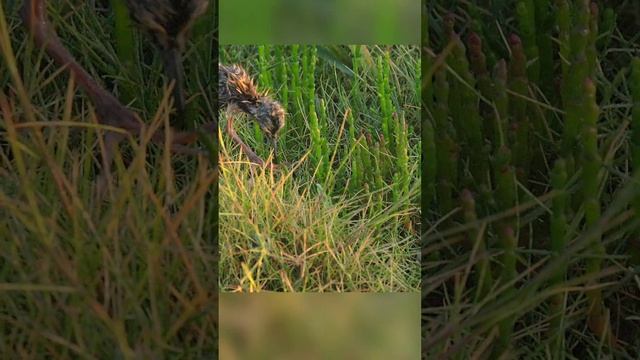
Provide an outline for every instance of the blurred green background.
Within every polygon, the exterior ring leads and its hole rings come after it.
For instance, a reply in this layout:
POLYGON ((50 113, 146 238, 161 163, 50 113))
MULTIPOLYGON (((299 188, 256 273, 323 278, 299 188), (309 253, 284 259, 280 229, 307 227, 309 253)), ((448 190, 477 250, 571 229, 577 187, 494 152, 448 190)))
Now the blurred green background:
POLYGON ((419 310, 420 293, 406 293, 365 294, 359 293, 316 293, 300 294, 266 293, 252 294, 220 293, 220 333, 219 354, 221 359, 355 359, 420 359, 420 325, 419 310))
POLYGON ((418 44, 420 39, 420 0, 372 0, 366 1, 354 0, 223 0, 219 2, 220 44, 345 44, 418 44))

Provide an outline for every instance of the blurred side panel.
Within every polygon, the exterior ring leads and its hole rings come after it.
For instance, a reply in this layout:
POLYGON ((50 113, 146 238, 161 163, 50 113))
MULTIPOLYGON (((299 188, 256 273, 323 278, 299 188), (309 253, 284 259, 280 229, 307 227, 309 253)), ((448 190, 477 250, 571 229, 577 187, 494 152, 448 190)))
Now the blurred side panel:
POLYGON ((416 293, 373 294, 353 293, 331 294, 327 293, 307 294, 272 293, 248 294, 222 293, 220 299, 220 358, 229 360, 250 359, 418 359, 420 355, 420 319, 417 315, 420 305, 420 295, 416 293))
POLYGON ((367 1, 355 0, 265 0, 261 1, 245 0, 221 0, 219 4, 220 16, 220 44, 227 44, 394 44, 418 44, 420 40, 420 0, 371 0, 367 1))

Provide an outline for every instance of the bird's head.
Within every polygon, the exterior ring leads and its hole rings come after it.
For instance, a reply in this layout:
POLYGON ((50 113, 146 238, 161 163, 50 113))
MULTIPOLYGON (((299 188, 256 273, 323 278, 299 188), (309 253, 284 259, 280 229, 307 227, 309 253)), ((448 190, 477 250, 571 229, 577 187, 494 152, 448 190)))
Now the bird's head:
POLYGON ((256 106, 252 108, 252 115, 256 120, 264 134, 266 135, 267 139, 272 145, 274 152, 274 157, 277 152, 277 140, 279 132, 285 125, 285 113, 284 109, 280 103, 268 97, 262 97, 257 100, 256 106))
POLYGON ((279 132, 285 124, 285 112, 281 104, 277 101, 267 98, 260 98, 254 108, 253 114, 260 127, 267 137, 276 139, 279 132))

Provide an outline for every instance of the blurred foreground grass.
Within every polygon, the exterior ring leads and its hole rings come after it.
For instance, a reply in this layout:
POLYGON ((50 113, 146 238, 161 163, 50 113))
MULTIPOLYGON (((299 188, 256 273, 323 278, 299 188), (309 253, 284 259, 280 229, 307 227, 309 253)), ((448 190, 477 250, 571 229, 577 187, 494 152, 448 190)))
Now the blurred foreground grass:
MULTIPOLYGON (((0 250, 0 353, 5 358, 155 358, 163 357, 210 358, 217 356, 217 282, 215 200, 207 195, 218 180, 207 159, 171 156, 164 146, 153 146, 137 138, 126 139, 117 158, 108 192, 100 195, 96 191, 95 180, 98 172, 101 125, 97 125, 92 105, 75 88, 74 83, 29 41, 17 15, 17 2, 0 3, 0 250)), ((161 87, 159 62, 136 34, 136 72, 124 73, 112 45, 112 18, 87 2, 80 5, 65 2, 62 6, 50 8, 50 16, 65 44, 86 68, 119 96, 118 85, 128 84, 136 109, 151 128, 168 126, 168 92, 161 87)), ((203 123, 211 118, 211 91, 205 91, 204 84, 214 83, 206 74, 214 74, 215 60, 206 63, 192 55, 192 92, 205 103, 198 115, 203 123)))

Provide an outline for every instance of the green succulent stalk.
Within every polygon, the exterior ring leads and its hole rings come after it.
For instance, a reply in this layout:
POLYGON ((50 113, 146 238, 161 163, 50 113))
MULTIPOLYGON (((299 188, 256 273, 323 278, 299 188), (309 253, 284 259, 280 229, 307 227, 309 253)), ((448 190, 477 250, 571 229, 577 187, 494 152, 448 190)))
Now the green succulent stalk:
POLYGON ((397 129, 396 136, 396 172, 394 175, 394 201, 398 202, 402 196, 409 192, 410 176, 409 161, 408 150, 409 146, 408 141, 408 128, 404 117, 404 113, 401 113, 401 116, 394 120, 397 124, 396 129, 397 129))
MULTIPOLYGON (((382 172, 382 168, 380 164, 382 160, 381 159, 382 154, 381 150, 381 146, 380 142, 376 142, 373 147, 374 152, 373 159, 375 167, 374 170, 374 180, 375 190, 381 190, 384 186, 384 182, 382 172)), ((382 202, 379 203, 382 205, 382 202)))
MULTIPOLYGON (((562 77, 563 81, 567 81, 571 57, 571 43, 570 39, 571 33, 571 12, 568 0, 556 0, 556 23, 558 30, 559 55, 562 66, 562 77)), ((565 102, 566 99, 562 98, 565 102)))
POLYGON ((599 16, 599 9, 596 3, 592 2, 590 5, 589 34, 588 42, 586 50, 586 54, 588 63, 589 75, 592 79, 596 79, 595 78, 597 67, 597 56, 598 52, 597 47, 597 42, 599 34, 598 26, 599 16))
POLYGON ((423 209, 429 209, 430 204, 435 203, 437 172, 437 165, 436 144, 435 140, 436 136, 431 120, 425 118, 423 122, 422 135, 422 147, 423 151, 422 158, 422 167, 423 171, 422 178, 422 190, 423 188, 422 199, 423 209))
MULTIPOLYGON (((330 169, 330 159, 328 141, 326 136, 322 136, 320 145, 323 156, 322 159, 322 165, 326 173, 328 173, 330 169)), ((319 127, 322 134, 327 134, 328 120, 326 105, 324 99, 321 99, 320 104, 320 108, 319 127)))
POLYGON ((472 32, 482 33, 484 28, 482 20, 482 10, 480 6, 476 4, 470 2, 467 6, 467 12, 469 15, 470 22, 469 23, 469 27, 472 32))
POLYGON ((259 81, 262 86, 266 88, 273 88, 273 83, 270 70, 268 67, 268 59, 270 51, 270 46, 264 45, 260 45, 258 48, 258 61, 260 70, 259 75, 259 81))
POLYGON ((393 136, 392 143, 396 145, 397 149, 397 142, 396 135, 402 132, 399 128, 400 124, 397 114, 396 109, 392 102, 392 98, 391 96, 392 92, 391 87, 390 71, 390 67, 391 61, 390 54, 387 50, 384 55, 383 62, 383 77, 384 75, 383 84, 385 97, 384 98, 385 103, 385 108, 388 112, 387 117, 391 126, 391 131, 393 136))
POLYGON ((565 159, 572 156, 576 158, 579 154, 576 146, 581 130, 581 110, 584 104, 584 98, 583 85, 588 76, 594 71, 590 69, 590 62, 587 56, 587 47, 589 43, 590 35, 590 5, 588 0, 578 0, 574 7, 574 23, 571 33, 570 44, 571 54, 570 59, 571 63, 563 83, 563 97, 565 112, 565 124, 563 136, 562 154, 565 159))
MULTIPOLYGON (((468 44, 470 64, 476 79, 478 89, 483 97, 489 100, 493 99, 495 94, 494 85, 487 69, 487 64, 486 57, 482 49, 482 40, 479 35, 475 33, 471 33, 468 38, 468 44)), ((491 143, 495 143, 498 138, 493 138, 497 131, 494 127, 495 125, 495 115, 492 108, 483 102, 480 102, 481 113, 484 118, 489 120, 483 123, 483 135, 485 139, 490 139, 491 143)))
MULTIPOLYGON (((472 227, 467 233, 467 244, 469 250, 477 247, 476 258, 478 259, 474 271, 476 290, 476 299, 481 299, 487 296, 493 281, 492 278, 489 258, 487 252, 484 237, 479 231, 477 227, 472 227)), ((475 223, 478 219, 476 208, 476 203, 472 193, 468 189, 464 189, 460 197, 465 223, 475 223)))
MULTIPOLYGON (((327 132, 328 121, 327 108, 326 103, 324 99, 320 99, 319 103, 320 107, 320 114, 319 121, 320 131, 324 134, 328 133, 327 132)), ((323 147, 323 151, 328 151, 328 147, 324 146, 323 147)))
POLYGON ((289 98, 288 75, 287 61, 286 61, 284 52, 284 48, 280 46, 275 47, 276 52, 276 56, 278 64, 277 69, 277 77, 279 84, 279 90, 280 98, 282 102, 285 106, 288 106, 289 98))
POLYGON ((595 85, 591 79, 587 79, 584 84, 586 99, 585 106, 581 110, 584 121, 582 136, 583 161, 584 165, 583 188, 583 195, 585 210, 585 217, 587 226, 595 225, 600 216, 599 189, 599 173, 602 161, 599 152, 597 138, 597 122, 599 115, 599 109, 596 102, 596 89, 595 85))
POLYGON ((365 181, 368 183, 372 183, 374 176, 373 172, 369 169, 372 169, 371 148, 372 143, 371 136, 369 132, 365 130, 362 134, 364 140, 362 143, 362 147, 359 153, 360 157, 360 161, 363 166, 367 170, 364 174, 365 181))
POLYGON ((537 34, 537 44, 539 51, 540 83, 539 81, 540 86, 546 94, 551 94, 553 89, 554 69, 554 53, 552 36, 554 23, 553 15, 551 5, 548 0, 535 0, 535 11, 537 34))
MULTIPOLYGON (((601 209, 599 189, 600 185, 600 178, 599 174, 602 163, 598 148, 597 131, 597 123, 599 111, 596 101, 596 88, 594 82, 588 79, 584 83, 584 90, 586 98, 585 106, 582 110, 584 121, 582 134, 583 164, 583 182, 582 186, 583 204, 585 215, 585 225, 589 230, 596 225, 601 216, 601 209)), ((589 301, 588 320, 590 329, 598 338, 612 340, 607 310, 604 306, 601 289, 590 289, 586 294, 589 301)), ((591 238, 589 249, 591 257, 587 261, 586 267, 587 273, 596 276, 600 273, 602 266, 602 260, 606 253, 602 240, 602 233, 594 233, 591 238)))
MULTIPOLYGON (((633 58, 631 66, 631 90, 633 106, 632 111, 631 138, 631 147, 633 168, 635 172, 640 172, 640 58, 633 58)), ((633 264, 640 265, 640 227, 635 233, 631 240, 631 251, 633 264)), ((636 214, 636 218, 640 218, 640 195, 634 200, 634 209, 636 214)))
MULTIPOLYGON (((127 73, 133 74, 133 67, 136 61, 136 57, 134 27, 126 4, 126 0, 111 0, 111 5, 114 13, 115 29, 116 50, 119 59, 127 73)), ((133 84, 124 84, 121 86, 123 99, 125 103, 131 102, 135 97, 135 93, 133 84)))
POLYGON ((489 74, 487 68, 487 61, 482 48, 482 38, 477 33, 473 32, 468 35, 467 43, 469 51, 469 61, 473 74, 478 81, 478 86, 482 94, 487 97, 490 97, 491 92, 489 87, 481 83, 480 79, 489 78, 489 74))
POLYGON ((516 268, 516 256, 515 252, 517 247, 517 240, 514 229, 510 226, 506 226, 501 230, 500 239, 504 253, 502 257, 502 265, 503 267, 501 277, 502 281, 505 283, 515 280, 517 275, 516 268))
POLYGON ((513 149, 513 163, 516 167, 518 171, 518 176, 521 181, 525 182, 528 176, 532 150, 537 147, 532 142, 532 128, 529 116, 528 101, 523 97, 528 97, 529 92, 526 66, 527 60, 520 38, 516 35, 512 35, 509 40, 511 48, 512 54, 509 71, 509 89, 520 96, 512 96, 510 100, 510 107, 512 118, 511 126, 513 131, 512 139, 513 149))
POLYGON ((528 80, 536 84, 539 80, 540 73, 539 50, 537 43, 536 22, 536 14, 534 0, 519 0, 516 6, 516 13, 518 18, 520 33, 526 56, 526 58, 530 59, 534 62, 528 67, 528 80))
POLYGON ((601 36, 597 42, 597 49, 606 49, 609 45, 611 38, 616 27, 617 16, 613 8, 608 7, 604 11, 602 18, 601 27, 601 36))
POLYGON ((325 157, 325 153, 323 153, 323 145, 322 147, 323 140, 321 133, 320 126, 315 106, 315 102, 311 101, 308 106, 309 106, 309 122, 311 138, 311 145, 312 149, 311 156, 312 162, 317 169, 316 177, 319 179, 325 179, 325 170, 323 162, 323 157, 325 157))
POLYGON ((455 135, 455 131, 453 126, 449 121, 449 106, 450 88, 447 78, 447 73, 444 68, 440 68, 435 74, 434 92, 435 100, 435 104, 433 109, 434 127, 434 132, 438 134, 435 140, 436 145, 437 171, 437 195, 440 213, 445 214, 453 208, 453 196, 454 188, 458 178, 457 174, 458 144, 454 141, 455 135))
MULTIPOLYGON (((551 241, 551 251, 553 257, 557 257, 566 247, 566 238, 568 230, 567 216, 568 194, 566 190, 568 178, 566 164, 563 159, 558 159, 555 164, 551 176, 551 183, 553 190, 558 193, 554 198, 552 204, 551 229, 550 227, 551 241)), ((565 277, 566 267, 562 267, 553 279, 553 283, 558 283, 564 280, 565 277)))
POLYGON ((632 137, 632 141, 634 160, 634 164, 637 168, 636 169, 640 168, 640 57, 637 57, 631 60, 631 83, 630 81, 633 108, 632 109, 632 127, 634 131, 632 137))
POLYGON ((318 58, 317 55, 317 46, 309 46, 305 48, 308 50, 308 71, 304 74, 306 78, 306 86, 308 93, 308 101, 315 101, 315 75, 318 58))
MULTIPOLYGON (((422 73, 423 75, 421 62, 416 62, 415 68, 416 78, 414 81, 415 85, 414 88, 416 101, 420 101, 422 93, 422 73)), ((423 73, 426 74, 426 71, 423 73)))
POLYGON ((383 134, 379 134, 378 144, 380 145, 380 153, 385 155, 381 159, 381 164, 380 162, 381 169, 381 173, 383 177, 387 178, 392 171, 392 162, 391 158, 390 153, 386 144, 386 141, 383 134))
MULTIPOLYGON (((558 193, 554 198, 552 204, 552 211, 550 227, 551 241, 551 255, 552 259, 556 259, 566 249, 567 243, 568 226, 566 212, 567 214, 568 195, 566 191, 567 183, 567 171, 565 161, 559 158, 556 162, 551 175, 551 183, 553 190, 558 193)), ((549 308, 550 325, 549 334, 551 338, 551 355, 553 359, 562 359, 564 351, 564 332, 563 328, 565 311, 564 306, 565 294, 556 294, 550 299, 549 308)), ((562 284, 566 276, 567 266, 562 266, 549 282, 551 286, 562 284)))
POLYGON ((317 48, 314 46, 304 46, 302 53, 302 74, 301 81, 303 89, 304 100, 308 103, 311 101, 315 102, 315 69, 317 61, 317 48))
POLYGON ((392 133, 395 125, 392 118, 393 112, 390 96, 389 73, 389 61, 384 61, 382 57, 377 57, 377 85, 379 101, 381 113, 381 118, 382 132, 386 139, 389 141, 392 148, 395 140, 392 133))
POLYGON ((326 119, 326 109, 324 109, 324 103, 320 101, 320 116, 318 116, 318 112, 316 108, 315 83, 315 76, 317 60, 317 48, 314 46, 305 46, 303 50, 302 62, 303 66, 302 71, 302 80, 304 91, 304 98, 306 99, 309 109, 309 124, 311 136, 311 143, 312 151, 311 156, 314 166, 318 169, 316 174, 318 179, 325 180, 328 173, 328 146, 325 137, 322 136, 325 127, 323 123, 326 119))
MULTIPOLYGON (((574 5, 573 20, 574 18, 573 27, 571 33, 571 46, 572 62, 578 60, 582 57, 592 37, 591 32, 592 19, 591 6, 591 2, 588 0, 577 0, 574 5)), ((588 69, 577 68, 587 75, 588 73, 588 69)))
MULTIPOLYGON (((433 77, 426 75, 431 73, 433 64, 433 59, 428 52, 423 51, 420 65, 421 67, 421 72, 422 76, 420 77, 422 84, 422 89, 421 93, 424 107, 430 110, 433 106, 433 86, 432 88, 433 77)), ((429 30, 429 18, 426 11, 426 6, 422 6, 422 18, 423 22, 422 29, 422 45, 423 49, 430 49, 429 30)))
MULTIPOLYGON (((502 283, 506 284, 513 281, 517 277, 516 266, 516 256, 517 240, 513 226, 501 226, 499 236, 503 254, 501 258, 502 264, 501 279, 502 283)), ((516 316, 511 315, 499 322, 499 333, 495 350, 495 354, 505 354, 509 349, 511 345, 516 316)), ((517 290, 512 286, 505 291, 505 296, 508 296, 517 290)))
MULTIPOLYGON (((506 146, 502 146, 497 153, 494 160, 494 171, 496 199, 498 210, 506 210, 512 208, 516 203, 517 194, 516 177, 515 170, 512 164, 512 157, 510 149, 506 146)), ((505 221, 510 224, 510 220, 505 221)))
POLYGON ((291 66, 291 74, 292 72, 291 81, 291 86, 294 90, 294 103, 302 103, 303 99, 302 90, 303 88, 300 73, 301 72, 299 60, 299 45, 292 45, 292 58, 294 59, 291 66))
MULTIPOLYGON (((359 159, 360 157, 358 153, 360 148, 357 145, 356 131, 354 118, 352 112, 349 112, 347 119, 350 150, 352 154, 352 159, 359 159)), ((351 177, 349 187, 350 185, 350 191, 356 191, 356 189, 359 189, 362 183, 362 170, 360 161, 356 160, 357 161, 351 161, 351 177)))
POLYGON ((479 99, 474 90, 476 83, 475 79, 470 70, 470 66, 466 56, 466 48, 456 33, 451 38, 455 45, 450 56, 447 60, 452 69, 460 78, 464 83, 458 80, 454 81, 449 101, 453 123, 456 128, 456 132, 462 136, 464 152, 469 155, 469 167, 471 178, 466 180, 467 183, 475 183, 479 187, 486 183, 488 172, 487 159, 487 155, 484 143, 482 125, 479 109, 479 99))
MULTIPOLYGON (((495 158, 494 171, 494 176, 496 184, 495 197, 498 210, 506 210, 512 208, 516 203, 517 192, 515 171, 512 165, 511 154, 510 150, 506 146, 502 146, 498 151, 495 158)), ((515 253, 517 245, 517 240, 515 236, 513 219, 509 218, 499 222, 497 225, 498 230, 499 244, 502 251, 501 262, 501 280, 503 284, 512 281, 516 276, 516 257, 515 253)), ((506 346, 510 341, 513 323, 513 318, 507 318, 501 325, 501 329, 500 342, 502 347, 506 346)))
POLYGON ((610 83, 604 83, 602 87, 600 98, 600 104, 605 106, 612 104, 612 98, 614 94, 620 86, 627 78, 627 74, 626 69, 620 69, 610 83))
POLYGON ((352 70, 354 74, 353 80, 352 95, 353 98, 359 98, 361 92, 360 88, 361 84, 361 78, 360 78, 362 70, 362 45, 356 45, 352 47, 352 70))
MULTIPOLYGON (((505 145, 498 150, 495 158, 494 171, 494 176, 496 183, 495 197, 498 210, 506 210, 512 208, 516 203, 517 190, 516 185, 516 175, 513 167, 511 164, 511 154, 509 149, 505 145)), ((500 259, 501 265, 500 278, 502 284, 506 284, 512 281, 516 278, 516 256, 517 240, 514 230, 514 223, 513 219, 509 218, 499 222, 497 225, 499 245, 502 252, 500 259)), ((502 354, 508 347, 510 343, 515 321, 515 317, 508 317, 499 324, 500 332, 497 347, 497 353, 502 354)), ((505 291, 508 293, 515 291, 515 287, 510 287, 505 291)))
POLYGON ((508 77, 508 73, 506 61, 502 59, 496 65, 493 72, 494 91, 495 91, 493 101, 496 111, 496 115, 494 127, 495 133, 493 137, 494 151, 497 151, 498 149, 506 144, 505 134, 507 133, 509 112, 509 99, 507 91, 508 77))

